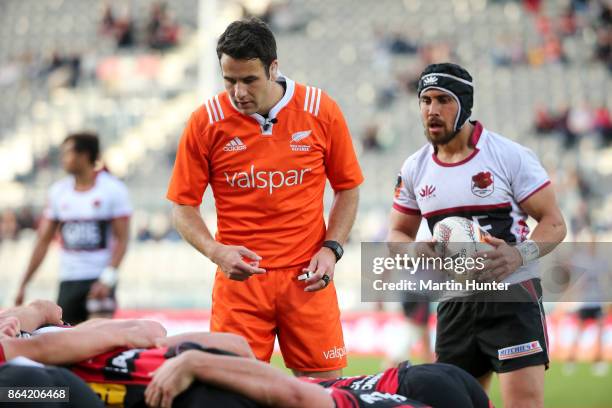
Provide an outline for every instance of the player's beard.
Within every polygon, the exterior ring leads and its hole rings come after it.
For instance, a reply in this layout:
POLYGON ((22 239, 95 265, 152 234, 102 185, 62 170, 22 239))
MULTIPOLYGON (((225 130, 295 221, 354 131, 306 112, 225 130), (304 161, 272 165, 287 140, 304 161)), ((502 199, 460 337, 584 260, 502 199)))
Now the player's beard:
POLYGON ((425 123, 424 133, 428 141, 435 146, 438 145, 445 145, 451 141, 455 137, 457 133, 454 129, 448 127, 444 122, 438 121, 437 123, 443 125, 443 131, 436 134, 431 134, 429 130, 429 123, 425 123))

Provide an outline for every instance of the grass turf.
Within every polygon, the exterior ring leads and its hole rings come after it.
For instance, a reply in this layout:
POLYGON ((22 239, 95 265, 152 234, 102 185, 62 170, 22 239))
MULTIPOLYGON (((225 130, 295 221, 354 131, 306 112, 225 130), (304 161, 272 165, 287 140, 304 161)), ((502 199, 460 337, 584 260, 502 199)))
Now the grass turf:
MULTIPOLYGON (((571 376, 566 376, 562 373, 563 363, 553 362, 545 377, 545 408, 612 408, 612 367, 606 376, 598 377, 592 375, 590 363, 578 363, 575 371, 571 376)), ((371 374, 380 371, 381 359, 376 357, 356 356, 349 355, 348 367, 344 371, 344 375, 349 375, 371 374)), ((502 407, 497 378, 494 377, 490 394, 496 407, 502 407)), ((272 364, 278 367, 284 368, 281 355, 273 355, 272 364)))

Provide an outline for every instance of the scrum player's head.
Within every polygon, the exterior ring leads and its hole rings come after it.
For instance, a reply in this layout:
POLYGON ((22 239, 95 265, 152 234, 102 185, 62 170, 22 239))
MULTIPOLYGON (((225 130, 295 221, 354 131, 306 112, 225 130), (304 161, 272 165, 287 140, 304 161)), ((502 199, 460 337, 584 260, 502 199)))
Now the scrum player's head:
POLYGON ((473 88, 472 77, 465 69, 458 65, 450 63, 430 64, 421 74, 418 85, 418 93, 421 116, 426 137, 433 145, 444 145, 450 142, 460 131, 470 117, 473 104, 473 88))
POLYGON ((245 20, 235 21, 229 25, 219 39, 216 48, 226 89, 234 106, 242 113, 249 115, 257 112, 267 114, 265 110, 271 108, 271 103, 278 67, 276 42, 273 34, 267 25, 262 21, 256 18, 245 20))
POLYGON ((70 174, 78 174, 88 169, 94 169, 100 154, 100 144, 97 134, 90 132, 79 132, 68 135, 64 140, 61 146, 61 157, 62 165, 65 171, 70 174))

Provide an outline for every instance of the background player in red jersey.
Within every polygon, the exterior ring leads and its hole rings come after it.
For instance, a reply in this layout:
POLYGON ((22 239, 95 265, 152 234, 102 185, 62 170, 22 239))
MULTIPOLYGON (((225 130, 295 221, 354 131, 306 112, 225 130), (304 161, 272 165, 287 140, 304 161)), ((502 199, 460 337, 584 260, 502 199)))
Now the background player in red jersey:
POLYGON ((354 222, 358 200, 358 187, 363 180, 345 120, 337 104, 320 89, 299 84, 279 73, 275 39, 269 28, 259 19, 231 23, 218 40, 217 51, 226 90, 210 99, 192 114, 180 141, 167 197, 175 203, 174 216, 176 227, 186 241, 218 265, 213 292, 211 330, 217 332, 231 332, 245 336, 259 359, 269 362, 277 335, 286 366, 298 373, 336 378, 346 364, 346 353, 333 277, 335 264, 343 254, 342 247, 354 222), (199 212, 202 197, 209 184, 213 189, 217 214, 217 235, 212 237, 199 212), (323 196, 327 179, 334 190, 334 201, 326 227, 324 219, 323 196))
POLYGON ((476 377, 487 388, 493 371, 499 373, 500 385, 505 407, 542 407, 544 395, 544 371, 549 362, 547 336, 543 311, 539 273, 535 261, 552 250, 565 237, 566 228, 547 174, 530 150, 486 129, 478 122, 470 122, 474 88, 471 75, 457 64, 443 63, 429 65, 420 76, 418 92, 421 117, 428 143, 405 161, 400 174, 402 186, 392 205, 389 242, 413 242, 423 216, 431 229, 439 221, 450 216, 459 216, 474 220, 491 235, 485 239, 496 248, 486 253, 486 266, 479 279, 510 283, 507 293, 497 293, 486 298, 477 293, 463 293, 458 301, 456 292, 439 303, 436 345, 437 361, 458 365, 476 377), (528 240, 527 216, 533 217, 538 223, 528 240))

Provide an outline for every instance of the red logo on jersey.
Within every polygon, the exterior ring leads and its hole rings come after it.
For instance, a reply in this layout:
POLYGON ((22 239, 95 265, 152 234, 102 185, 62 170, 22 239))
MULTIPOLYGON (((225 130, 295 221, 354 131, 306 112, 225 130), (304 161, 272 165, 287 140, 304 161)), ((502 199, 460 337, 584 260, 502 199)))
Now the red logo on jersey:
POLYGON ((490 195, 494 190, 494 181, 491 172, 486 172, 481 172, 473 176, 472 177, 472 191, 476 196, 481 197, 485 197, 490 195))
POLYGON ((420 191, 419 194, 421 197, 426 198, 430 196, 435 192, 436 188, 433 186, 429 185, 425 185, 420 191))
POLYGON ((101 200, 100 199, 96 199, 95 201, 94 199, 93 206, 95 208, 99 208, 101 204, 101 200))

